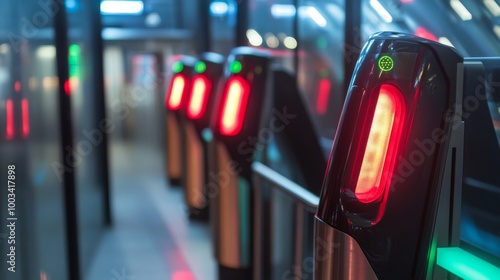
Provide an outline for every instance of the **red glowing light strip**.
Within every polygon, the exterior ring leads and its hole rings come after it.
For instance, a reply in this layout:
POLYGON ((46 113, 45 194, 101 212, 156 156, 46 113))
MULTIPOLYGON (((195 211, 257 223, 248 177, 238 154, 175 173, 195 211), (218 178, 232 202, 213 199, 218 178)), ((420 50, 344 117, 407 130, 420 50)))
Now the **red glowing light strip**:
POLYGON ((177 110, 181 107, 181 103, 184 90, 186 82, 184 77, 179 75, 176 75, 173 80, 171 86, 170 95, 168 99, 168 108, 172 110, 177 110))
POLYGON ((323 115, 327 112, 329 97, 331 89, 331 83, 329 79, 325 78, 324 78, 320 80, 319 87, 319 91, 317 100, 316 105, 316 110, 318 114, 323 115))
POLYGON ((240 77, 232 77, 227 84, 227 89, 223 105, 222 116, 220 125, 221 127, 221 133, 228 136, 232 136, 236 135, 241 131, 248 100, 249 94, 249 88, 248 84, 245 80, 240 77))
POLYGON ((14 136, 15 131, 14 124, 14 114, 13 101, 10 99, 9 98, 6 102, 6 139, 9 140, 13 138, 14 136))
POLYGON ((355 190, 355 194, 359 201, 363 203, 369 203, 378 200, 383 194, 385 189, 389 186, 391 179, 401 135, 404 116, 404 105, 402 99, 402 95, 398 89, 391 85, 385 84, 381 86, 368 138, 358 179, 355 190))
POLYGON ((29 104, 27 99, 25 97, 22 101, 21 105, 22 107, 22 121, 23 137, 27 137, 29 135, 30 131, 29 111, 29 104))
POLYGON ((202 75, 199 75, 194 79, 192 93, 190 97, 190 100, 187 115, 192 119, 198 119, 203 116, 205 112, 209 94, 210 88, 209 80, 202 75))

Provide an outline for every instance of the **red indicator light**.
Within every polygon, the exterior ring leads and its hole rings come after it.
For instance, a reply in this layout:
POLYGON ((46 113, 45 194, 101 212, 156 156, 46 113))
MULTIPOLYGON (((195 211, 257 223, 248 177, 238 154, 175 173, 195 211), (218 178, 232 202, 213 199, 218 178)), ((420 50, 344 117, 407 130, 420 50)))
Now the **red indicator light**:
POLYGON ((64 84, 64 89, 66 94, 69 95, 70 95, 71 91, 71 85, 69 80, 66 80, 64 84))
POLYGON ((249 86, 247 82, 240 77, 231 77, 227 82, 222 109, 222 117, 220 121, 221 131, 222 135, 231 136, 237 135, 241 131, 249 95, 249 86))
POLYGON ((381 86, 377 101, 363 158, 360 171, 355 189, 355 194, 358 200, 363 203, 369 203, 377 200, 381 198, 385 190, 389 187, 395 162, 401 136, 403 122, 405 111, 401 92, 394 86, 387 84, 381 86))
POLYGON ((438 42, 438 40, 436 36, 432 33, 426 29, 422 27, 418 27, 415 32, 415 35, 419 37, 434 41, 438 42))
POLYGON ((322 78, 319 83, 319 89, 318 96, 316 104, 316 110, 318 114, 323 115, 325 114, 327 110, 330 92, 331 88, 331 84, 330 80, 326 78, 322 78))
POLYGON ((20 81, 16 81, 14 85, 15 92, 20 92, 21 90, 21 85, 20 81))
POLYGON ((27 137, 28 136, 30 131, 29 112, 29 106, 28 101, 25 97, 24 99, 22 99, 21 107, 22 111, 22 125, 23 137, 27 137))
POLYGON ((186 82, 184 77, 180 75, 176 75, 173 80, 171 84, 170 94, 168 98, 168 108, 172 110, 177 110, 181 107, 181 103, 186 82))
POLYGON ((13 138, 14 136, 15 131, 14 124, 14 114, 13 101, 10 99, 9 98, 6 102, 6 139, 9 140, 13 138))
POLYGON ((187 113, 188 117, 192 119, 198 119, 203 116, 205 112, 210 88, 210 83, 208 79, 202 75, 197 75, 193 81, 193 86, 188 108, 187 113))

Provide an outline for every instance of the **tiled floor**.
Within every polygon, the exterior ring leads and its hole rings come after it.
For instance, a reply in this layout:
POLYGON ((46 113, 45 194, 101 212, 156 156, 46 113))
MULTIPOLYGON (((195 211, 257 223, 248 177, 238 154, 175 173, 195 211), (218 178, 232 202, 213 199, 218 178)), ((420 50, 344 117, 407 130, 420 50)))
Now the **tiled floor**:
POLYGON ((146 147, 113 143, 111 147, 112 171, 112 204, 114 223, 114 227, 106 232, 96 253, 91 270, 86 275, 86 280, 163 280, 167 279, 176 280, 208 280, 215 279, 216 267, 211 246, 209 229, 208 224, 190 222, 185 215, 183 203, 184 199, 181 189, 167 186, 162 159, 162 153, 146 147))

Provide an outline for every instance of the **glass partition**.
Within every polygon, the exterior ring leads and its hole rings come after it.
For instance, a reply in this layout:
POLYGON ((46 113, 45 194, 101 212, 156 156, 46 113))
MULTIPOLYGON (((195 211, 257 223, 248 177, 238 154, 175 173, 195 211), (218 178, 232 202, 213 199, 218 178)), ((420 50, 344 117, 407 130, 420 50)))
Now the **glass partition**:
POLYGON ((295 72, 294 62, 295 52, 297 45, 297 40, 294 28, 296 9, 292 0, 263 1, 259 0, 251 0, 249 6, 249 27, 246 33, 248 41, 248 45, 257 48, 265 49, 272 54, 275 64, 279 64, 292 73, 295 72))
POLYGON ((50 1, 27 0, 5 2, 0 10, 0 78, 0 180, 4 182, 0 191, 0 198, 2 227, 0 234, 0 279, 65 279, 69 278, 67 248, 64 197, 62 174, 67 167, 62 162, 59 119, 59 96, 55 41, 53 23, 53 6, 47 6, 50 1), (8 218, 14 217, 15 228, 9 229, 3 224, 8 218), (12 210, 8 210, 8 199, 15 197, 15 201, 12 210), (7 173, 9 165, 15 173, 9 179, 7 173), (15 240, 8 243, 8 239, 14 232, 15 240), (7 188, 8 179, 12 187, 7 188), (15 265, 15 272, 9 271, 15 265), (10 250, 12 245, 16 250, 10 250))
POLYGON ((343 1, 324 1, 300 0, 298 10, 299 30, 298 34, 299 46, 299 59, 298 72, 299 86, 303 93, 309 109, 315 120, 319 134, 323 138, 332 140, 334 135, 344 101, 343 80, 351 77, 344 77, 344 38, 345 18, 344 5, 343 1))
POLYGON ((227 56, 235 44, 236 13, 237 5, 237 1, 233 0, 213 0, 210 5, 210 25, 212 46, 211 47, 211 51, 227 56))
POLYGON ((83 277, 88 270, 95 251, 105 228, 106 210, 105 192, 107 187, 107 166, 105 144, 105 138, 116 128, 113 122, 102 114, 99 107, 103 100, 103 93, 99 86, 101 80, 100 73, 95 71, 96 67, 103 67, 97 56, 103 49, 96 49, 99 43, 99 37, 100 33, 93 30, 99 15, 99 11, 95 9, 95 1, 79 0, 73 0, 74 8, 68 9, 67 13, 69 45, 68 49, 69 79, 67 83, 71 98, 73 129, 74 154, 77 160, 75 178, 76 184, 77 212, 79 235, 79 246, 80 268, 83 277), (86 21, 93 21, 88 24, 81 24, 86 21))

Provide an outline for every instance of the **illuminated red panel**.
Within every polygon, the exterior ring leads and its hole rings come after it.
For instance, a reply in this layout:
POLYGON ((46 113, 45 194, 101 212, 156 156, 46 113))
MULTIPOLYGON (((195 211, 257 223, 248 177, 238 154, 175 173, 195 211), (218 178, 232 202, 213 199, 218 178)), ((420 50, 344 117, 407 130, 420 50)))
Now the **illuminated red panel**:
POLYGON ((66 80, 64 84, 64 89, 66 94, 69 95, 71 94, 71 85, 69 80, 66 80))
POLYGON ((243 123, 250 90, 248 83, 240 77, 231 77, 227 82, 222 109, 222 116, 220 122, 220 130, 223 135, 232 136, 237 135, 241 131, 243 123))
POLYGON ((194 274, 188 271, 177 271, 172 273, 172 280, 195 280, 194 274))
POLYGON ((426 29, 422 27, 418 27, 415 32, 415 35, 419 37, 438 42, 438 38, 432 33, 426 29))
POLYGON ((171 84, 170 94, 168 98, 168 108, 172 110, 177 110, 181 107, 181 103, 185 86, 186 82, 185 78, 184 77, 180 75, 176 75, 173 80, 171 84))
POLYGON ((377 101, 363 158, 360 171, 355 189, 355 194, 358 200, 363 203, 369 203, 377 200, 381 198, 384 192, 389 186, 395 162, 400 140, 404 116, 404 106, 401 92, 394 86, 387 84, 381 86, 377 101))
POLYGON ((23 99, 22 100, 21 106, 22 112, 22 125, 23 137, 27 137, 29 134, 30 130, 29 111, 29 104, 27 99, 25 98, 23 99))
POLYGON ((202 117, 205 112, 210 90, 210 81, 206 77, 202 75, 197 75, 193 81, 193 86, 188 108, 187 114, 189 118, 194 119, 198 119, 202 117))
POLYGON ((326 78, 322 78, 319 83, 319 89, 318 96, 316 104, 316 110, 318 114, 323 115, 327 112, 329 97, 331 89, 331 84, 330 80, 326 78))
POLYGON ((20 92, 21 90, 21 83, 20 81, 16 81, 14 85, 15 92, 20 92))
POLYGON ((6 102, 6 139, 9 140, 13 138, 14 136, 15 131, 14 122, 14 105, 12 100, 10 99, 9 98, 6 102))

